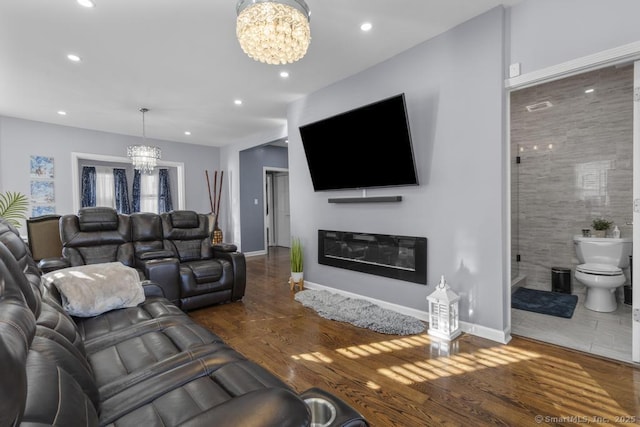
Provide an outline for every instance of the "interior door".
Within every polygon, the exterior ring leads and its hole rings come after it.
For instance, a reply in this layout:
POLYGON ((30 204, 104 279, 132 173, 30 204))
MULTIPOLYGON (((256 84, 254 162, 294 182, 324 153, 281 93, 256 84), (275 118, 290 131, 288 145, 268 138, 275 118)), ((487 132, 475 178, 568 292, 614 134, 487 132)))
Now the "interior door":
POLYGON ((274 194, 275 226, 275 233, 276 245, 280 246, 289 247, 291 242, 290 225, 289 183, 289 177, 288 172, 279 172, 274 175, 274 194))
POLYGON ((633 142, 633 226, 633 263, 632 286, 632 360, 635 362, 640 362, 640 280, 636 278, 640 276, 640 61, 636 61, 634 65, 634 77, 633 142))
POLYGON ((274 203, 273 190, 273 173, 267 172, 265 178, 266 185, 265 194, 265 223, 266 247, 275 245, 275 236, 274 211, 273 207, 274 203))

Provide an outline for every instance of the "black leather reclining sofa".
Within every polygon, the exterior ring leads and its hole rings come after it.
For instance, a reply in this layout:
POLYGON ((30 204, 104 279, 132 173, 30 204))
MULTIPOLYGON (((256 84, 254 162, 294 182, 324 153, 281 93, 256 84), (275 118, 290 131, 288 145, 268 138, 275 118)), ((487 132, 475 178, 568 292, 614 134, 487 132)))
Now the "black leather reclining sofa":
POLYGON ((239 300, 244 296, 246 283, 246 267, 244 255, 237 251, 237 246, 229 244, 211 245, 207 216, 191 211, 174 211, 159 215, 150 213, 118 214, 114 209, 106 207, 89 207, 80 209, 77 215, 64 215, 60 220, 60 234, 63 247, 62 251, 63 259, 44 259, 39 264, 44 273, 63 267, 84 265, 119 261, 125 265, 138 269, 141 278, 151 280, 161 286, 167 299, 179 305, 184 311, 219 303, 239 300))
POLYGON ((331 426, 355 427, 368 425, 361 416, 339 399, 320 389, 311 389, 298 395, 279 379, 232 349, 213 333, 195 323, 176 306, 162 296, 161 287, 145 281, 146 300, 137 306, 109 311, 95 317, 77 318, 69 316, 61 306, 61 297, 55 286, 42 284, 40 273, 26 246, 12 226, 0 219, 0 426, 159 426, 216 426, 225 427, 278 426, 309 426, 312 422, 313 405, 306 402, 319 397, 328 400, 333 406, 331 426))

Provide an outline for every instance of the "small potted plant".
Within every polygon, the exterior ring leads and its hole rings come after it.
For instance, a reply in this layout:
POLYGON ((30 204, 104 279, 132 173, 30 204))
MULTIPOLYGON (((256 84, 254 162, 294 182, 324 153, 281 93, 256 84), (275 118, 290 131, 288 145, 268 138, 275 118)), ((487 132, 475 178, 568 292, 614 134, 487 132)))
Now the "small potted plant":
POLYGON ((613 223, 613 221, 609 221, 603 218, 597 218, 592 221, 592 227, 594 230, 594 237, 605 237, 607 232, 613 223))
POLYGON ((293 291, 294 285, 299 283, 302 290, 303 286, 303 250, 302 245, 299 238, 293 238, 291 247, 290 256, 291 275, 290 284, 293 291))

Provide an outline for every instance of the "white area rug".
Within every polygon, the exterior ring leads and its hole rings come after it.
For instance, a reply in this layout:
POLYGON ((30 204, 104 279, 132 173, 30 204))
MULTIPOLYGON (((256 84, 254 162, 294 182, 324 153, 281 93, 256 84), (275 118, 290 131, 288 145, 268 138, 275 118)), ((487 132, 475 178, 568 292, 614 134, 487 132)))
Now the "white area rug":
POLYGON ((392 311, 365 300, 352 298, 322 290, 302 290, 295 295, 295 300, 305 306, 313 309, 322 317, 332 320, 347 322, 359 327, 367 328, 380 333, 398 335, 409 335, 421 333, 425 330, 425 324, 419 319, 392 311))

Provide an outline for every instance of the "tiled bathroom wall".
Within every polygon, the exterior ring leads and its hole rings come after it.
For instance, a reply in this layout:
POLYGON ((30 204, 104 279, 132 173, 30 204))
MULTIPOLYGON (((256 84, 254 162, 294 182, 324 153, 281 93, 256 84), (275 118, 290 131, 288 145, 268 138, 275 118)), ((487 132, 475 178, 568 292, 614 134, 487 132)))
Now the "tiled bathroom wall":
POLYGON ((516 91, 511 94, 512 212, 512 276, 526 276, 526 287, 551 291, 551 267, 571 268, 574 294, 584 292, 584 288, 573 276, 577 262, 572 238, 591 226, 592 219, 601 217, 614 221, 624 238, 632 236, 632 185, 633 65, 606 68, 516 91))

